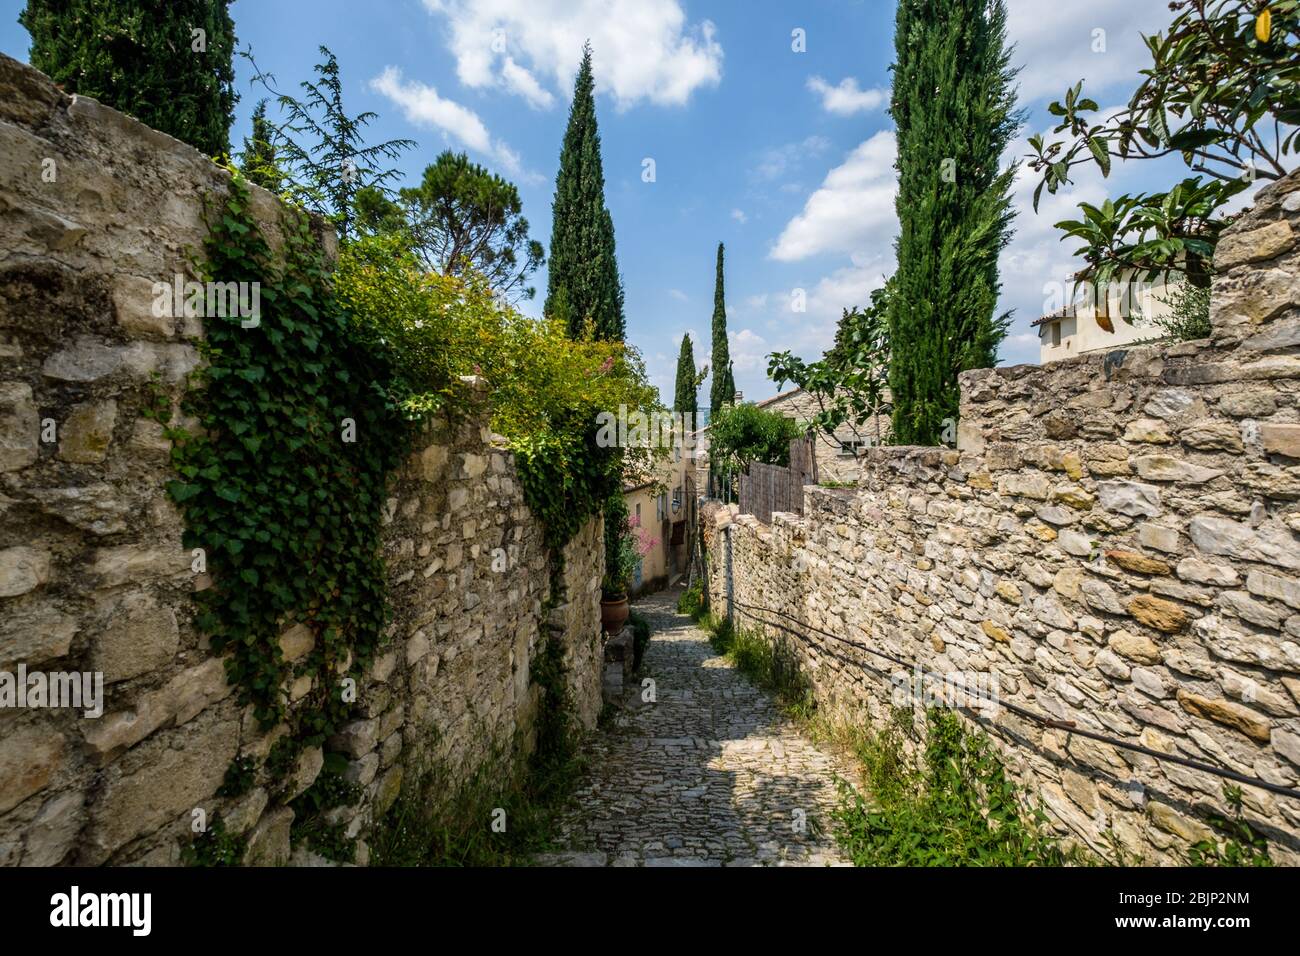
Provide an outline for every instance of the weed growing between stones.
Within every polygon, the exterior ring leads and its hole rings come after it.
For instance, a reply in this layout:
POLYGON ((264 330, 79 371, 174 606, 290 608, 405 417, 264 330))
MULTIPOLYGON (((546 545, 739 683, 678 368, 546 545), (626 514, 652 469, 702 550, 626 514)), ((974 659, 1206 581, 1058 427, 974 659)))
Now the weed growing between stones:
POLYGON ((1238 867, 1242 866, 1269 867, 1273 865, 1265 838, 1244 819, 1242 790, 1238 787, 1225 785, 1222 791, 1231 815, 1213 814, 1208 817, 1209 824, 1223 839, 1213 836, 1192 844, 1186 852, 1189 865, 1207 867, 1238 867))
POLYGON ((289 803, 295 814, 291 829, 291 844, 295 847, 305 842, 309 849, 334 862, 353 863, 356 857, 356 839, 347 835, 347 823, 334 819, 330 812, 339 808, 356 806, 362 798, 362 787, 346 780, 347 759, 341 754, 331 753, 325 755, 322 769, 311 786, 289 803))
POLYGON ((1063 848, 1040 809, 1029 806, 1020 790, 1009 778, 985 735, 970 732, 954 712, 936 707, 927 711, 925 741, 915 741, 910 709, 897 709, 893 720, 880 733, 864 730, 853 736, 853 753, 861 765, 868 797, 861 796, 841 780, 841 803, 833 815, 837 839, 857 866, 1054 866, 1091 861, 1081 850, 1063 848), (909 754, 906 742, 910 736, 918 746, 909 754))
POLYGON ((776 696, 787 716, 805 723, 815 714, 816 707, 811 685, 802 672, 793 649, 786 640, 746 628, 734 628, 730 622, 716 617, 710 612, 703 612, 696 618, 701 627, 709 633, 711 646, 754 684, 776 696))
POLYGON ((219 867, 238 866, 242 861, 246 848, 246 839, 227 831, 223 820, 218 816, 214 816, 205 830, 195 836, 193 840, 181 847, 181 859, 185 865, 195 867, 219 867))
POLYGON ((526 864, 532 855, 550 849, 556 816, 583 770, 561 645, 551 637, 535 657, 530 678, 539 691, 535 746, 525 758, 512 758, 497 752, 483 762, 473 777, 461 787, 451 785, 457 775, 444 762, 425 756, 421 765, 413 769, 394 803, 375 824, 370 837, 372 866, 493 866, 526 864))

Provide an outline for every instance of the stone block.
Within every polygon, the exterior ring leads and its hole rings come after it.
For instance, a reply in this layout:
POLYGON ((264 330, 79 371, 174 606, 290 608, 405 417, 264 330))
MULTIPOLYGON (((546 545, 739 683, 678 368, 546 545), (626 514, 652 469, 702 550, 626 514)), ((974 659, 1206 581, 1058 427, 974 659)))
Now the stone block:
POLYGON ((1294 459, 1300 459, 1300 424, 1281 424, 1265 423, 1260 426, 1260 439, 1265 452, 1279 455, 1294 459))
POLYGON ((14 382, 0 383, 0 472, 16 471, 35 463, 39 454, 40 424, 38 410, 34 402, 32 390, 26 383, 14 382))
POLYGON ((291 853, 291 829, 295 814, 290 807, 279 807, 264 815, 249 835, 243 864, 247 866, 260 867, 277 867, 286 865, 289 861, 291 853))
POLYGON ((7 812, 28 798, 46 788, 63 765, 65 754, 65 737, 57 731, 40 727, 26 727, 0 734, 0 814, 7 812))
POLYGON ((138 512, 138 503, 129 496, 106 482, 96 482, 80 487, 34 488, 30 492, 43 511, 59 518, 73 526, 98 536, 119 533, 126 530, 129 517, 138 512))
POLYGON ((312 630, 299 622, 282 633, 279 640, 279 645, 285 661, 290 663, 300 660, 312 651, 315 645, 315 636, 312 630))
POLYGON ((90 464, 102 462, 107 456, 117 418, 117 404, 113 399, 100 402, 79 404, 73 407, 66 420, 58 429, 59 441, 59 457, 68 462, 90 464))
POLYGON ((1098 483, 1098 494, 1101 507, 1107 510, 1132 517, 1154 517, 1162 513, 1160 490, 1153 485, 1127 481, 1104 481, 1098 483))
POLYGON ((1271 727, 1268 719, 1247 707, 1224 700, 1207 698, 1189 691, 1179 689, 1177 699, 1183 709, 1194 716, 1212 720, 1239 731, 1257 742, 1268 743, 1270 739, 1271 727))
POLYGON ((1293 570, 1300 570, 1300 548, 1293 533, 1274 527, 1254 528, 1249 524, 1232 521, 1231 519, 1202 515, 1190 520, 1188 532, 1197 548, 1204 553, 1266 563, 1293 570))
POLYGON ((30 604, 0 619, 0 670, 12 671, 18 663, 25 663, 29 668, 64 656, 68 653, 78 628, 77 620, 49 605, 30 604))
POLYGON ((1275 258, 1290 249, 1295 243, 1295 236, 1290 224, 1285 220, 1278 220, 1250 230, 1227 230, 1222 236, 1216 248, 1214 260, 1215 270, 1225 271, 1244 264, 1275 258))
POLYGON ((43 549, 21 546, 0 550, 0 598, 7 598, 22 595, 34 590, 47 582, 50 576, 51 554, 43 549))
POLYGON ((151 595, 145 592, 133 592, 123 596, 109 612, 102 632, 96 638, 91 647, 92 669, 103 672, 105 681, 111 683, 136 677, 167 665, 175 658, 179 644, 179 630, 175 612, 172 608, 162 605, 151 595))
POLYGON ((71 791, 49 798, 26 830, 26 840, 21 866, 48 867, 60 865, 74 850, 76 841, 85 820, 84 805, 86 796, 78 791, 71 791))
POLYGON ((227 769, 237 750, 239 735, 239 721, 212 721, 191 730, 183 729, 147 741, 131 754, 130 766, 117 765, 115 772, 109 775, 90 809, 91 823, 87 842, 81 855, 87 862, 102 863, 121 847, 137 837, 149 833, 197 807, 204 806, 221 784, 227 769))

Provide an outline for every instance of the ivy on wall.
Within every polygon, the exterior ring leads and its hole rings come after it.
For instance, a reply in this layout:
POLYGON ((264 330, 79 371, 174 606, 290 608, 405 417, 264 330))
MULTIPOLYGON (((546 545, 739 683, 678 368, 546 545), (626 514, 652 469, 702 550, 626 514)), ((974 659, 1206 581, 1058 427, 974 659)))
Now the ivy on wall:
MULTIPOLYGON (((204 315, 203 363, 181 403, 186 419, 176 424, 159 382, 144 413, 165 424, 176 475, 166 488, 185 516, 184 546, 202 550, 212 585, 196 593, 198 627, 226 662, 228 678, 265 728, 288 724, 260 766, 243 756, 231 764, 221 790, 227 797, 248 791, 261 776, 281 795, 303 748, 320 745, 350 718, 355 696, 344 693, 348 677, 359 679, 373 658, 387 621, 385 569, 379 552, 388 478, 409 452, 417 421, 456 413, 458 374, 483 370, 495 384, 494 423, 510 430, 523 495, 542 526, 550 555, 553 593, 561 581, 562 549, 620 484, 620 450, 601 446, 593 424, 602 409, 654 400, 637 357, 610 343, 570 341, 560 327, 505 311, 471 285, 395 268, 381 255, 359 259, 355 244, 344 248, 340 271, 329 273, 309 217, 301 211, 283 210, 283 245, 274 249, 251 212, 248 185, 236 171, 228 193, 210 201, 200 273, 209 283, 257 283, 255 315, 204 315), (312 650, 290 661, 281 648, 281 636, 294 624, 309 628, 312 650), (288 688, 305 677, 312 682, 305 698, 289 706, 288 688)), ((574 737, 561 649, 553 637, 531 667, 541 698, 534 776, 550 779, 552 766, 568 765, 574 737)), ((360 796, 343 782, 340 755, 328 754, 316 784, 296 798, 293 839, 334 860, 351 860, 355 847, 327 812, 360 796)), ((238 846, 203 847, 198 859, 220 863, 237 855, 238 846)))
POLYGON ((409 424, 382 385, 390 376, 385 352, 360 346, 330 287, 320 247, 305 214, 285 211, 283 254, 275 256, 249 210, 248 187, 236 172, 227 198, 210 206, 203 275, 209 281, 258 283, 259 314, 205 317, 204 366, 182 404, 199 428, 169 427, 177 478, 167 488, 185 515, 184 546, 203 549, 213 586, 198 593, 198 624, 216 653, 226 652, 228 676, 265 728, 288 719, 295 749, 320 744, 348 716, 342 678, 361 673, 377 646, 386 618, 384 569, 379 554, 381 515, 388 475, 402 459, 409 442, 409 424), (293 624, 305 624, 315 637, 311 652, 290 664, 278 644, 281 633, 293 624), (285 686, 303 675, 313 678, 310 693, 290 715, 285 686))

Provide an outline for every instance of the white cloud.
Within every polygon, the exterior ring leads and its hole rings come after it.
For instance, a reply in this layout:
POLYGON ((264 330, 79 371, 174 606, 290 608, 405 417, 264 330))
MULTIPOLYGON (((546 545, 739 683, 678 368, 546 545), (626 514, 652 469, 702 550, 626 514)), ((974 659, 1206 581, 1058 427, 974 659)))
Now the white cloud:
POLYGON ((519 155, 501 141, 493 139, 484 123, 472 110, 439 95, 436 89, 418 81, 403 81, 401 71, 395 67, 388 65, 381 74, 370 81, 370 88, 387 97, 398 107, 409 122, 441 130, 445 137, 463 146, 492 158, 513 175, 529 176, 523 169, 519 155))
POLYGON ((743 211, 737 208, 732 210, 730 215, 732 219, 743 225, 747 222, 748 217, 743 211))
POLYGON ((668 290, 668 294, 673 298, 679 301, 685 302, 689 300, 689 297, 681 290, 673 288, 668 290))
POLYGON ((832 86, 819 76, 812 76, 807 83, 807 88, 821 97, 823 109, 834 114, 847 116, 857 112, 873 110, 883 105, 888 97, 888 91, 880 88, 860 90, 856 78, 846 77, 837 86, 832 86))
POLYGON ((455 58, 460 81, 473 89, 499 87, 524 97, 533 106, 549 106, 552 96, 542 83, 546 82, 567 98, 585 40, 591 41, 594 53, 593 66, 597 90, 611 95, 621 110, 644 100, 659 105, 683 105, 698 88, 716 86, 721 79, 723 50, 715 38, 715 25, 707 19, 689 25, 679 0, 423 0, 427 9, 444 18, 448 28, 448 49, 455 58))
POLYGON ((1017 45, 1012 62, 1023 68, 1018 78, 1021 106, 1044 107, 1053 99, 1062 99, 1067 88, 1086 77, 1085 88, 1095 95, 1109 88, 1136 87, 1139 68, 1151 60, 1141 35, 1164 30, 1172 20, 1167 0, 1091 0, 1087 3, 1056 3, 1047 11, 1042 0, 1008 0, 1008 40, 1017 45), (1093 51, 1104 43, 1104 50, 1093 51))
POLYGON ((539 109, 549 108, 554 103, 554 98, 550 92, 543 88, 530 71, 516 63, 512 57, 506 56, 503 62, 501 77, 507 89, 527 100, 530 106, 539 109))
POLYGON ((761 181, 771 181, 800 166, 803 160, 821 155, 831 146, 830 142, 827 138, 817 135, 812 135, 797 143, 790 143, 764 150, 757 165, 751 173, 754 178, 761 181))
POLYGON ((896 230, 895 201, 897 182, 894 166, 896 143, 893 131, 885 130, 877 133, 857 147, 843 163, 830 171, 822 184, 807 200, 801 212, 788 222, 769 254, 770 258, 780 261, 797 261, 823 252, 847 252, 862 255, 864 251, 889 245, 896 230))
POLYGON ((766 340, 751 329, 746 328, 728 335, 729 356, 735 372, 742 372, 766 369, 766 355, 770 350, 766 348, 766 340))

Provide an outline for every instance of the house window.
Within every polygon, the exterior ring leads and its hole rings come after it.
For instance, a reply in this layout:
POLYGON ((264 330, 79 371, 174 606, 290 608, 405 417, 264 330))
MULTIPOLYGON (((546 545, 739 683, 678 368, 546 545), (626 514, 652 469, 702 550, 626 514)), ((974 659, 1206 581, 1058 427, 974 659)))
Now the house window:
POLYGON ((845 441, 841 440, 838 455, 839 457, 848 458, 856 458, 865 442, 858 440, 851 440, 845 441))
POLYGON ((658 521, 663 521, 666 517, 666 492, 656 497, 656 517, 658 521))
POLYGON ((1061 322, 1055 322, 1050 324, 1051 332, 1051 343, 1053 347, 1059 347, 1061 344, 1061 322))

